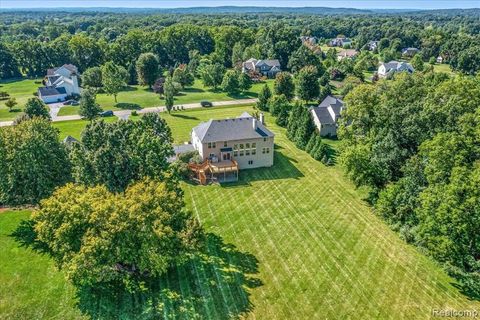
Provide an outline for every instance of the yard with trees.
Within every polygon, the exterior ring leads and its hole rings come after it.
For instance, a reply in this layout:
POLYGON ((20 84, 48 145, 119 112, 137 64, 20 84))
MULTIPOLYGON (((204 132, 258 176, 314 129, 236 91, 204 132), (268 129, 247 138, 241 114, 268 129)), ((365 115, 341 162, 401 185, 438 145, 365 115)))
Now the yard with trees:
MULTIPOLYGON (((19 248, 15 238, 8 235, 15 231, 20 220, 28 218, 30 213, 23 211, 0 213, 0 241, 5 249, 0 252, 2 275, 9 279, 12 272, 23 274, 15 281, 5 281, 2 289, 10 293, 2 313, 6 315, 20 314, 33 318, 37 313, 80 319, 80 312, 113 316, 117 312, 131 312, 141 310, 153 302, 162 313, 214 319, 227 318, 233 314, 249 314, 258 318, 278 318, 307 317, 318 314, 334 317, 359 316, 363 318, 388 317, 405 318, 430 315, 432 304, 457 308, 478 308, 477 302, 468 301, 452 284, 452 280, 432 261, 407 245, 376 216, 362 200, 363 191, 354 189, 339 166, 328 167, 312 159, 310 155, 296 148, 285 136, 286 130, 275 125, 273 117, 267 117, 268 128, 276 134, 275 166, 270 169, 258 169, 242 172, 239 183, 231 187, 214 186, 202 187, 181 183, 187 206, 203 225, 206 233, 206 251, 201 256, 171 270, 158 280, 163 291, 149 286, 151 291, 139 296, 145 303, 135 304, 129 294, 113 297, 100 290, 75 291, 53 267, 53 261, 29 249, 19 248), (303 308, 295 308, 288 302, 302 296, 303 308), (36 290, 27 292, 17 290, 36 283, 36 290), (294 205, 293 199, 299 199, 302 206, 294 205), (348 291, 348 303, 343 299, 348 291), (260 195, 259 190, 270 190, 260 195), (79 305, 75 306, 75 299, 79 299, 79 305), (297 261, 303 261, 300 269, 297 261)), ((204 110, 189 110, 184 112, 187 118, 164 114, 175 141, 184 141, 193 125, 208 119, 239 115, 244 111, 252 112, 252 108, 238 107, 224 107, 204 110)), ((65 191, 65 196, 71 198, 73 194, 65 191)))

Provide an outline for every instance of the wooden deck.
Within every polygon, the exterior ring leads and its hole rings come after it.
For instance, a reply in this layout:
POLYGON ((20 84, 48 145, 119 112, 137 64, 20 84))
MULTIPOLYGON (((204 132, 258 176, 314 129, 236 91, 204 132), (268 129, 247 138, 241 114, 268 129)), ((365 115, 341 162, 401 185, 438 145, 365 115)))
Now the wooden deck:
POLYGON ((216 162, 212 162, 209 160, 207 160, 201 164, 189 164, 189 168, 195 175, 195 180, 199 181, 203 186, 209 182, 233 182, 238 181, 238 170, 239 172, 238 163, 234 160, 229 160, 216 162))

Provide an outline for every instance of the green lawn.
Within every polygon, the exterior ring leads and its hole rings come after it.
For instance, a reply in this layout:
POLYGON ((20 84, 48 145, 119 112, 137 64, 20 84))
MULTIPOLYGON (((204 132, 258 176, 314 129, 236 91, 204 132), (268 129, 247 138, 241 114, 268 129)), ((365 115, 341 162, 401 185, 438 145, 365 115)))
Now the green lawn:
MULTIPOLYGON (((271 118, 267 117, 268 126, 276 135, 275 165, 271 168, 242 171, 237 184, 200 186, 183 183, 187 205, 200 220, 208 232, 217 234, 219 246, 209 246, 212 255, 223 261, 213 267, 197 262, 188 267, 178 268, 161 284, 177 292, 168 296, 178 298, 184 307, 182 319, 192 318, 197 313, 200 319, 227 319, 241 315, 250 319, 404 319, 431 318, 432 309, 452 308, 463 309, 480 308, 480 303, 470 301, 460 294, 453 281, 430 259, 422 255, 413 247, 406 244, 380 220, 362 200, 362 196, 344 176, 341 166, 326 167, 295 147, 285 136, 285 130, 274 125, 271 118)), ((48 259, 16 245, 7 235, 27 213, 0 213, 0 244, 8 249, 0 253, 0 273, 3 278, 0 299, 1 315, 23 314, 25 318, 65 318, 75 318, 76 314, 72 307, 72 289, 61 280, 61 275, 51 271, 52 266, 48 259), (40 317, 36 316, 40 308, 45 314, 40 317), (52 312, 47 308, 56 300, 52 312), (18 286, 18 280, 26 286, 18 286)), ((186 140, 192 127, 202 120, 239 115, 246 107, 224 107, 186 111, 175 115, 165 115, 177 142, 186 140)), ((167 314, 171 305, 167 298, 167 314)), ((337 141, 329 141, 334 147, 337 141)))
POLYGON ((75 289, 65 281, 64 275, 56 270, 51 260, 46 256, 35 253, 30 249, 20 247, 10 235, 17 227, 20 221, 29 217, 29 211, 15 211, 4 213, 0 211, 0 319, 81 319, 80 313, 75 307, 75 289))
POLYGON ((40 79, 22 79, 20 80, 10 80, 0 81, 0 91, 5 91, 10 94, 10 97, 16 98, 18 105, 14 108, 17 112, 9 112, 5 105, 6 100, 0 100, 0 121, 12 120, 13 119, 20 115, 24 105, 28 99, 34 97, 33 93, 37 91, 38 87, 43 85, 40 83, 34 83, 42 80, 40 79))
MULTIPOLYGON (((226 93, 219 90, 215 92, 211 89, 205 88, 200 80, 196 79, 194 85, 191 87, 187 88, 177 96, 175 98, 175 104, 185 104, 199 102, 203 100, 212 101, 222 101, 247 98, 253 98, 257 97, 258 93, 264 85, 264 83, 260 83, 254 84, 250 90, 244 94, 239 94, 230 96, 226 93)), ((142 108, 154 107, 159 106, 164 106, 164 100, 159 98, 159 95, 154 93, 146 87, 138 86, 131 86, 128 90, 120 93, 117 98, 119 104, 124 103, 133 103, 138 104, 142 108)), ((97 102, 106 110, 122 110, 121 106, 116 105, 113 96, 109 96, 105 94, 99 94, 97 97, 97 102)), ((273 86, 273 80, 266 80, 269 85, 273 86)))
POLYGON ((450 65, 446 64, 435 64, 434 67, 434 71, 439 72, 443 72, 452 75, 456 73, 450 68, 450 65))
MULTIPOLYGON (((64 139, 65 137, 69 135, 77 139, 80 139, 81 133, 88 123, 88 120, 74 120, 71 121, 52 122, 52 126, 60 130, 60 139, 64 139)), ((103 119, 108 122, 113 122, 119 119, 116 117, 108 117, 103 119)))

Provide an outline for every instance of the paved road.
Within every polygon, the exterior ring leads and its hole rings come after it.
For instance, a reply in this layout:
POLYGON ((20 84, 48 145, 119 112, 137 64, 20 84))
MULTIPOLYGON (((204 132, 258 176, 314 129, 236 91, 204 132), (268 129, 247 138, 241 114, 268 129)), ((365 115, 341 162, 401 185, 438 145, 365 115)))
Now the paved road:
MULTIPOLYGON (((212 102, 213 106, 228 106, 242 104, 250 104, 255 103, 258 99, 238 99, 240 100, 235 100, 212 102)), ((79 115, 57 116, 58 112, 61 107, 55 107, 55 111, 51 113, 52 121, 57 122, 62 121, 79 120, 83 118, 79 115)), ((136 111, 140 114, 155 112, 162 112, 166 111, 166 107, 162 106, 160 107, 156 107, 146 108, 136 111)), ((131 113, 131 110, 120 110, 118 111, 114 111, 114 115, 121 119, 128 119, 131 113)), ((174 105, 174 108, 192 109, 197 108, 203 108, 199 103, 193 103, 189 104, 184 104, 174 105)), ((5 126, 11 126, 14 121, 4 121, 0 123, 0 127, 5 126)))

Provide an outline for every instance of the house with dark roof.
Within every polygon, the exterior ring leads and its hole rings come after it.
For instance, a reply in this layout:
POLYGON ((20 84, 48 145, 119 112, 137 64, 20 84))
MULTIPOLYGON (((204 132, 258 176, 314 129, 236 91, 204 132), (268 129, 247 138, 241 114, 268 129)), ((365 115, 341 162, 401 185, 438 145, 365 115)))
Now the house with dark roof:
POLYGON ((328 96, 316 107, 312 107, 310 111, 316 127, 318 131, 321 136, 328 136, 333 137, 337 136, 338 121, 341 116, 341 113, 345 108, 344 102, 338 98, 332 96, 328 96))
POLYGON ((251 74, 260 74, 266 77, 270 78, 274 78, 277 73, 281 72, 281 65, 278 59, 263 60, 259 60, 252 58, 242 63, 242 72, 251 74))
POLYGON ((47 70, 47 74, 44 80, 44 84, 45 86, 38 89, 38 96, 46 103, 52 103, 65 101, 68 96, 80 94, 80 88, 78 82, 78 71, 77 67, 71 64, 66 64, 60 67, 47 70))
POLYGON ((265 126, 262 113, 258 121, 258 119, 245 112, 237 118, 231 118, 216 120, 212 119, 201 123, 192 129, 191 136, 192 145, 204 161, 208 160, 210 164, 217 166, 222 166, 222 163, 231 164, 233 161, 238 167, 238 169, 246 169, 262 167, 269 167, 273 165, 274 143, 274 134, 265 126))
POLYGON ((373 51, 378 48, 378 45, 379 41, 373 40, 369 41, 366 45, 366 47, 369 51, 373 51))
POLYGON ((328 42, 328 46, 333 47, 340 47, 351 46, 352 44, 352 40, 346 37, 338 37, 334 39, 333 39, 328 42))
POLYGON ((410 47, 402 49, 402 56, 407 57, 412 57, 416 54, 420 52, 421 51, 417 48, 410 47))
POLYGON ((381 63, 379 67, 377 72, 379 77, 384 78, 398 72, 404 72, 413 73, 414 69, 412 65, 406 62, 392 61, 391 61, 387 63, 381 63))

